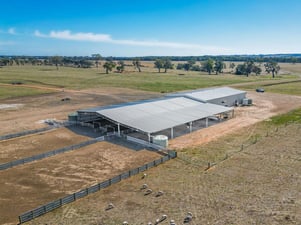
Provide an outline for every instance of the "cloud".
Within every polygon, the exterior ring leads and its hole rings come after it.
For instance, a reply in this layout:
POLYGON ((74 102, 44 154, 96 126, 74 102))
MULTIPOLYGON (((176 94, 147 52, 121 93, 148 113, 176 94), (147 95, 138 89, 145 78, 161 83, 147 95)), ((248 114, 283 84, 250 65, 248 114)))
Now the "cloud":
POLYGON ((17 35, 17 34, 15 30, 16 29, 12 27, 6 30, 0 30, 0 33, 13 35, 17 35))
POLYGON ((9 34, 16 35, 15 28, 9 28, 7 32, 9 34))
POLYGON ((202 51, 218 52, 225 51, 230 51, 230 49, 222 48, 214 46, 205 46, 197 44, 191 44, 174 42, 158 41, 131 40, 113 39, 110 35, 106 34, 97 34, 89 32, 90 33, 83 33, 81 32, 77 33, 73 33, 69 30, 59 31, 50 31, 49 34, 44 34, 37 30, 33 33, 36 37, 51 38, 57 39, 77 41, 98 42, 110 43, 114 44, 123 45, 135 46, 154 47, 160 47, 178 49, 190 49, 202 51))
POLYGON ((112 41, 110 35, 104 34, 84 33, 72 33, 68 30, 60 31, 52 31, 47 35, 43 34, 37 30, 34 33, 35 36, 40 37, 46 37, 51 38, 68 40, 79 41, 101 42, 108 42, 112 41))

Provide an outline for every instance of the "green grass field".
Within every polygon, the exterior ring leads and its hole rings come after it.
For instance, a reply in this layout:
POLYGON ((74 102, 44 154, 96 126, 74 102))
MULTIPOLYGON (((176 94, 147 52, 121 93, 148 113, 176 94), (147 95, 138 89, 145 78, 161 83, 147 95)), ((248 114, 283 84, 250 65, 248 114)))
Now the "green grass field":
POLYGON ((291 82, 283 81, 267 82, 246 84, 237 86, 239 88, 247 90, 254 90, 259 87, 263 87, 266 92, 278 93, 283 94, 297 95, 301 96, 301 80, 292 80, 291 82))
MULTIPOLYGON (((271 75, 253 76, 248 77, 229 74, 213 75, 209 75, 205 73, 195 72, 187 72, 176 70, 170 70, 166 73, 160 73, 148 63, 147 66, 143 67, 141 73, 134 72, 132 67, 128 67, 125 73, 115 73, 105 74, 103 68, 95 69, 97 68, 88 69, 61 67, 57 71, 55 67, 47 66, 10 66, 0 68, 0 84, 10 84, 17 81, 29 85, 35 85, 49 87, 53 87, 80 90, 103 87, 118 87, 165 93, 177 91, 217 86, 226 85, 231 85, 243 83, 240 87, 244 89, 253 89, 262 84, 270 84, 276 82, 290 81, 299 78, 293 72, 286 75, 280 75, 272 80, 271 75)), ((45 92, 41 90, 32 89, 10 88, 6 87, 1 92, 1 98, 37 95, 45 92)), ((269 86, 266 90, 274 92, 287 93, 300 94, 297 88, 300 83, 295 84, 291 83, 281 87, 273 86, 269 86)), ((286 71, 293 66, 293 71, 298 71, 299 66, 291 65, 286 65, 286 71)))
POLYGON ((33 96, 38 95, 45 94, 53 92, 53 91, 48 90, 36 89, 24 87, 8 86, 1 86, 0 84, 0 99, 4 99, 11 98, 29 96, 33 96))

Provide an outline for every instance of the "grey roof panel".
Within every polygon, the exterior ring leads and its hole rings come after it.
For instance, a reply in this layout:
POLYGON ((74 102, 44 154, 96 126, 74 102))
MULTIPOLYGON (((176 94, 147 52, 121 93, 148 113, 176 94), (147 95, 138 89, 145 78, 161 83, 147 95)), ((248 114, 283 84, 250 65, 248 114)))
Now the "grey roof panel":
POLYGON ((168 95, 171 96, 184 96, 197 100, 204 102, 224 97, 231 96, 239 94, 244 94, 247 92, 236 89, 228 87, 220 87, 216 88, 202 89, 189 92, 184 92, 168 95))
POLYGON ((232 110, 232 108, 207 103, 203 103, 184 97, 175 97, 173 98, 169 98, 143 102, 140 102, 136 104, 124 105, 117 106, 110 108, 110 107, 101 109, 96 112, 101 115, 123 125, 137 129, 147 133, 152 133, 173 127, 220 113, 232 110))

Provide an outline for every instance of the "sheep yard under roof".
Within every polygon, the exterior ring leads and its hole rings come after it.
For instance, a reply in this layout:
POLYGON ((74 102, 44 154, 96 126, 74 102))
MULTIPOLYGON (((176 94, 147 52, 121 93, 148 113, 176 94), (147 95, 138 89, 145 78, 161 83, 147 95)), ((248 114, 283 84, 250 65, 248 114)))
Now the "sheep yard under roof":
POLYGON ((186 97, 169 97, 167 98, 150 100, 128 104, 124 104, 100 108, 95 112, 102 117, 125 126, 136 129, 149 134, 157 132, 180 125, 219 114, 231 111, 232 108, 222 106, 208 103, 204 103, 193 100, 186 97))

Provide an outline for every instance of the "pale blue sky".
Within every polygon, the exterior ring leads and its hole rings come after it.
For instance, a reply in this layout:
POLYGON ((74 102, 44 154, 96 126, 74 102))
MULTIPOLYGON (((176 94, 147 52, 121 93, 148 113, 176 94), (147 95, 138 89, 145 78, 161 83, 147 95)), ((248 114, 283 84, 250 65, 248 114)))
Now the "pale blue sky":
POLYGON ((104 56, 138 56, 161 55, 209 55, 232 54, 260 54, 283 53, 301 53, 301 0, 187 0, 183 1, 171 0, 113 0, 107 1, 95 0, 79 1, 81 0, 65 1, 60 0, 44 1, 29 0, 23 1, 15 0, 1 1, 0 26, 0 55, 42 55, 89 56, 95 53, 99 53, 104 56))

